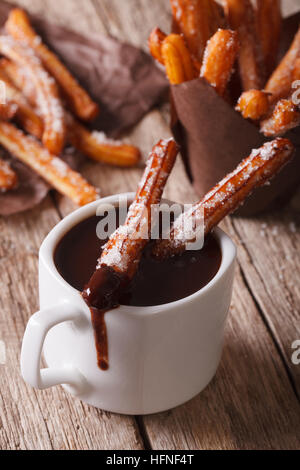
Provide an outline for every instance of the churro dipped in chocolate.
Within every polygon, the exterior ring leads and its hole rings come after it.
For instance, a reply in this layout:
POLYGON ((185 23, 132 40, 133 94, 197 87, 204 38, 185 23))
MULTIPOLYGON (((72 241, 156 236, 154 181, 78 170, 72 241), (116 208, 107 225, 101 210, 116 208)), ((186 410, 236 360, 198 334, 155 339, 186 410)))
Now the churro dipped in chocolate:
POLYGON ((90 309, 95 335, 98 363, 99 367, 103 370, 108 369, 108 350, 106 328, 104 317, 107 311, 119 305, 119 299, 122 292, 133 278, 138 268, 142 252, 149 241, 151 228, 151 205, 159 204, 161 199, 164 188, 174 164, 178 151, 178 147, 174 140, 166 140, 162 140, 154 147, 149 157, 148 163, 134 201, 130 207, 125 224, 119 227, 112 235, 104 247, 95 272, 86 287, 82 295, 90 309))
POLYGON ((104 309, 110 308, 118 304, 119 289, 132 279, 138 267, 139 260, 143 250, 148 242, 151 228, 151 205, 159 204, 161 199, 164 188, 174 164, 178 151, 178 147, 174 140, 166 140, 162 140, 154 147, 150 155, 146 169, 134 201, 130 207, 125 224, 114 232, 104 248, 96 270, 83 293, 83 297, 89 306, 104 309))
POLYGON ((204 221, 204 235, 206 235, 228 215, 235 211, 256 188, 263 185, 273 177, 292 159, 294 152, 294 147, 288 139, 279 138, 273 141, 265 143, 260 149, 252 151, 251 155, 242 162, 233 172, 228 175, 197 204, 188 211, 184 213, 176 220, 167 237, 158 241, 154 246, 153 253, 158 258, 164 258, 176 255, 185 251, 187 244, 195 242, 195 238, 197 235, 197 226, 193 227, 203 214, 204 221))

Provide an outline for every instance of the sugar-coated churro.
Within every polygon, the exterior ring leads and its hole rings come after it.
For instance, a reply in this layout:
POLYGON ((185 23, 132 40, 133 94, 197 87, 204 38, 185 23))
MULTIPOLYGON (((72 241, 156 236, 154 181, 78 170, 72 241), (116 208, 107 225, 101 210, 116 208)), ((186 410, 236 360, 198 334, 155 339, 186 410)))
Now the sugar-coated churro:
POLYGON ((78 173, 74 171, 62 160, 56 156, 51 155, 48 150, 43 147, 36 139, 30 136, 26 136, 23 132, 10 123, 0 121, 0 144, 10 152, 17 158, 35 171, 51 185, 61 193, 69 197, 78 205, 84 205, 95 200, 99 197, 98 191, 91 185, 78 173))
POLYGON ((265 136, 270 137, 274 137, 283 135, 290 130, 300 125, 300 112, 298 106, 293 103, 290 99, 281 99, 276 105, 271 115, 266 119, 261 122, 261 131, 265 136))
POLYGON ((252 89, 261 89, 264 83, 262 68, 262 53, 260 44, 258 40, 254 10, 250 0, 224 0, 225 11, 228 19, 229 25, 232 29, 238 32, 240 45, 239 58, 239 68, 243 89, 245 91, 252 89))
POLYGON ((153 255, 159 258, 164 258, 185 252, 187 244, 195 242, 196 227, 194 227, 194 221, 198 221, 201 213, 204 217, 204 234, 206 235, 223 219, 228 215, 236 210, 253 191, 256 188, 263 185, 274 176, 292 159, 294 152, 294 145, 287 139, 278 138, 271 142, 267 142, 259 149, 252 151, 251 155, 242 162, 236 169, 236 170, 228 175, 197 204, 177 218, 167 238, 157 241, 154 247, 153 255))
POLYGON ((288 51, 280 63, 271 76, 265 87, 265 91, 272 93, 271 101, 274 103, 280 99, 289 97, 291 92, 293 79, 293 75, 296 59, 300 58, 300 27, 288 51))
POLYGON ((32 82, 35 87, 37 95, 37 99, 40 111, 44 121, 44 127, 43 142, 50 152, 54 154, 59 154, 62 150, 65 143, 66 131, 64 110, 60 100, 58 89, 54 79, 48 75, 42 66, 40 60, 35 56, 33 51, 10 38, 6 36, 0 36, 0 52, 21 67, 24 72, 32 82))
POLYGON ((162 140, 154 147, 149 157, 147 166, 133 203, 130 207, 125 224, 115 231, 103 249, 101 257, 98 262, 97 268, 83 293, 83 297, 90 307, 105 309, 117 305, 120 289, 132 279, 137 269, 142 252, 148 242, 151 228, 151 207, 160 202, 164 188, 175 161, 178 152, 178 148, 174 140, 162 140))
POLYGON ((5 27, 9 34, 17 40, 22 42, 32 48, 40 59, 46 69, 55 79, 62 89, 73 111, 80 118, 86 120, 92 120, 99 114, 99 107, 82 87, 58 58, 42 41, 31 26, 30 21, 25 11, 17 8, 12 10, 6 23, 5 27))
POLYGON ((7 101, 6 103, 2 104, 0 102, 0 120, 10 121, 10 120, 14 118, 17 112, 18 108, 17 104, 11 101, 7 101))
POLYGON ((201 63, 207 42, 218 29, 225 26, 224 21, 223 9, 213 0, 171 0, 171 5, 173 14, 174 32, 183 34, 187 42, 188 47, 195 59, 201 63))
POLYGON ((135 166, 141 158, 140 150, 137 147, 107 138, 103 132, 95 131, 91 132, 69 114, 67 115, 68 137, 71 144, 81 152, 94 160, 116 166, 123 167, 128 167, 135 166))
POLYGON ((248 90, 250 91, 243 92, 238 101, 236 108, 236 110, 240 112, 245 119, 250 119, 254 121, 258 121, 267 115, 270 108, 270 102, 269 100, 270 94, 261 90, 248 90))
POLYGON ((216 90, 219 95, 223 96, 233 71, 233 67, 238 53, 239 47, 238 37, 235 31, 219 29, 208 42, 205 50, 201 72, 201 76, 205 78, 216 90))
POLYGON ((26 99, 29 104, 33 107, 37 107, 37 94, 36 89, 34 84, 31 80, 29 75, 20 67, 15 63, 8 59, 4 57, 0 59, 0 68, 2 73, 5 73, 6 77, 13 85, 26 99))
POLYGON ((11 101, 17 105, 17 109, 15 117, 20 126, 30 134, 41 140, 43 133, 44 129, 44 125, 42 120, 30 105, 24 95, 13 85, 0 64, 0 79, 5 85, 6 91, 6 95, 7 99, 11 101))
POLYGON ((162 45, 162 55, 166 70, 167 75, 171 84, 175 85, 180 84, 187 81, 193 80, 197 76, 195 68, 189 51, 186 46, 183 38, 181 35, 171 34, 164 41, 162 45))

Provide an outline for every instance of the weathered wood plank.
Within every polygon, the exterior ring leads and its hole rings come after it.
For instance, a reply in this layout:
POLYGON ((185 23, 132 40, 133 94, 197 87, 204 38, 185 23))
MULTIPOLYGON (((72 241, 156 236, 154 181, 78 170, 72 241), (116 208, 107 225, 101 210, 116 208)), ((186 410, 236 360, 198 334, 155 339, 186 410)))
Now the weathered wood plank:
POLYGON ((246 222, 240 218, 233 219, 233 226, 238 236, 240 248, 239 260, 248 284, 278 346, 283 354, 286 366, 289 370, 300 398, 300 367, 292 363, 291 357, 293 351, 291 347, 293 342, 300 338, 300 311, 299 307, 300 291, 299 287, 300 271, 300 233, 299 228, 300 220, 299 213, 288 210, 279 211, 271 215, 260 217, 246 222))
POLYGON ((147 50, 147 42, 150 31, 156 25, 169 31, 170 27, 170 9, 168 1, 155 1, 150 4, 148 0, 131 0, 125 3, 118 0, 92 0, 100 19, 106 28, 108 33, 137 46, 147 50))
POLYGON ((287 16, 297 12, 298 10, 299 12, 299 4, 298 0, 284 0, 282 3, 282 9, 284 16, 287 16))
POLYGON ((291 388, 283 366, 278 360, 278 354, 274 346, 238 271, 237 273, 231 312, 227 329, 223 358, 215 379, 204 392, 187 404, 169 412, 144 418, 145 425, 150 441, 155 449, 289 449, 299 448, 299 434, 300 430, 299 419, 300 406, 291 388))
POLYGON ((53 23, 62 26, 64 26, 83 34, 89 32, 95 32, 104 33, 106 32, 105 28, 102 28, 95 14, 95 10, 91 0, 85 0, 84 2, 81 0, 63 0, 61 6, 57 1, 45 0, 7 0, 8 3, 11 3, 19 6, 25 8, 33 14, 36 14, 53 23))

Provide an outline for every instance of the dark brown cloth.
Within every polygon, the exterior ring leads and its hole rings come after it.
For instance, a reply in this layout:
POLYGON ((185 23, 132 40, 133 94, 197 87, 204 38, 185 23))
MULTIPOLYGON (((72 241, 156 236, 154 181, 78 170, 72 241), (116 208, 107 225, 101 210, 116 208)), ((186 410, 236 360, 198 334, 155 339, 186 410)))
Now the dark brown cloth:
MULTIPOLYGON (((205 80, 197 79, 180 85, 172 86, 172 100, 178 119, 173 122, 173 132, 178 142, 181 146, 186 165, 198 196, 202 197, 228 173, 234 170, 241 160, 249 155, 252 149, 260 147, 267 140, 253 123, 245 119, 229 105, 226 101, 219 97, 215 91, 205 80)), ((295 144, 297 151, 293 161, 283 169, 281 173, 274 178, 270 185, 260 188, 251 196, 237 213, 241 215, 249 216, 264 211, 283 195, 288 196, 300 181, 300 132, 298 128, 285 135, 295 144)), ((300 13, 286 20, 283 35, 284 52, 288 48, 299 25, 300 13)))
MULTIPOLYGON (((31 17, 33 25, 46 43, 54 50, 80 82, 100 105, 101 113, 98 119, 92 124, 92 128, 106 132, 109 136, 114 137, 135 124, 156 104, 167 89, 168 84, 164 75, 157 67, 149 55, 134 47, 107 36, 97 35, 83 36, 39 19, 35 17, 31 17)), ((16 168, 20 178, 19 189, 0 195, 0 215, 7 215, 23 211, 32 208, 42 200, 49 190, 49 186, 21 163, 12 163, 16 168)), ((0 1, 0 28, 4 25, 12 5, 0 1)), ((68 154, 68 159, 75 167, 79 157, 71 158, 68 154)))

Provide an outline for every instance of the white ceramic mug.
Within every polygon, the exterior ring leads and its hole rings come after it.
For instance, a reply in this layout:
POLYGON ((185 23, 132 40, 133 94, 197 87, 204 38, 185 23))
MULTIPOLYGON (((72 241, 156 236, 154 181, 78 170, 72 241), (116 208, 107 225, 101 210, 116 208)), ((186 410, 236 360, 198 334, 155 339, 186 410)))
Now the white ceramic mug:
MULTIPOLYGON (((78 291, 68 284, 59 273, 54 262, 54 251, 60 240, 76 225, 85 219, 96 214, 99 204, 118 204, 119 195, 93 203, 74 212, 57 225, 46 238, 40 250, 39 282, 40 286, 40 311, 31 317, 24 336, 21 357, 21 369, 24 380, 35 388, 43 389, 61 384, 71 393, 87 403, 107 411, 136 415, 150 414, 173 408, 191 399, 204 389, 215 375, 221 356, 225 323, 231 301, 236 253, 235 245, 219 227, 215 232, 222 254, 221 266, 217 274, 209 284, 191 296, 175 302, 159 306, 145 307, 124 306, 107 313, 105 317, 108 335, 109 355, 109 370, 103 371, 98 368, 93 329, 89 310, 78 291), (41 370, 40 365, 42 350, 49 368, 41 370)), ((133 194, 127 194, 128 200, 132 202, 133 194)))

